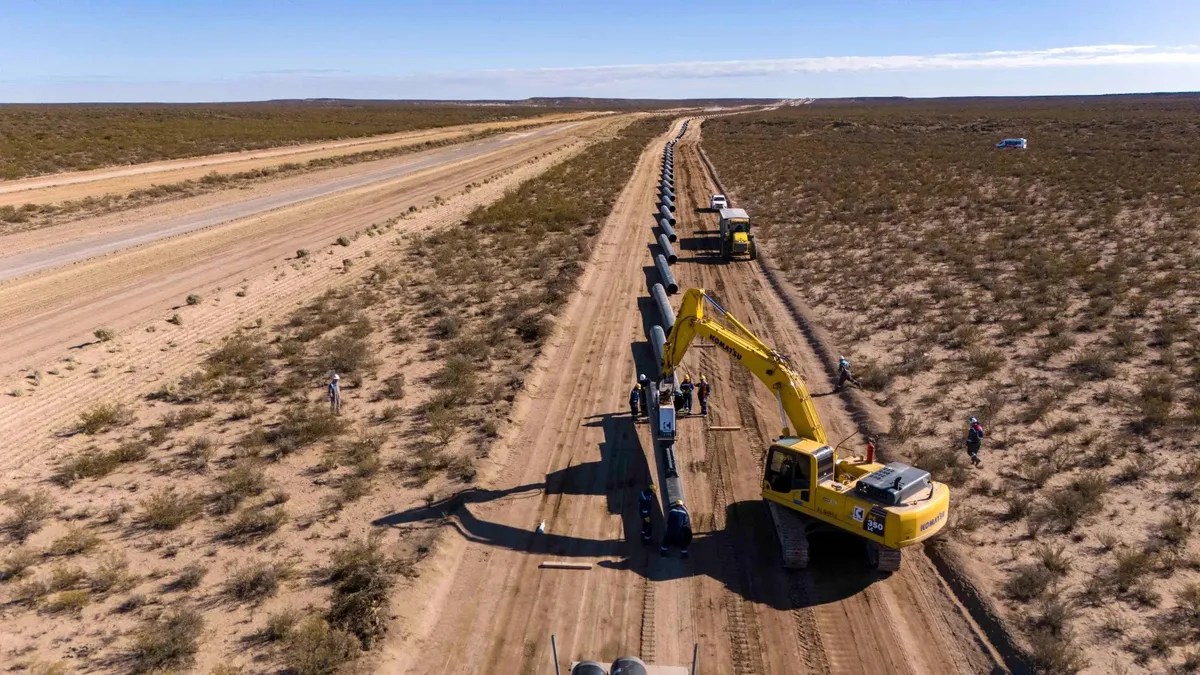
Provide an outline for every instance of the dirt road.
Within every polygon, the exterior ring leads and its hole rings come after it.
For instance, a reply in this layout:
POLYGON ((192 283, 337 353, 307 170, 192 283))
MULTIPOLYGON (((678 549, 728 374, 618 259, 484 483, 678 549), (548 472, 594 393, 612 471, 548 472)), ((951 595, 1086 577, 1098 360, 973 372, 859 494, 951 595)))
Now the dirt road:
MULTIPOLYGON (((657 467, 648 430, 632 425, 624 402, 638 371, 653 373, 652 353, 643 336, 654 312, 645 284, 657 276, 650 264, 658 164, 664 137, 647 149, 608 221, 578 292, 563 312, 560 331, 530 378, 530 393, 515 411, 516 431, 499 452, 488 486, 430 506, 391 515, 382 522, 399 529, 449 516, 451 530, 401 621, 400 637, 385 648, 380 667, 389 672, 452 673, 492 671, 550 672, 550 634, 556 634, 562 663, 581 658, 609 659, 628 652, 661 664, 690 665, 694 643, 699 643, 702 673, 948 673, 993 671, 996 661, 921 551, 906 553, 905 570, 882 582, 866 569, 857 542, 836 537, 817 541, 812 570, 802 574, 782 571, 771 523, 758 495, 763 449, 779 426, 775 404, 748 374, 711 349, 695 348, 684 363, 688 373, 707 375, 714 386, 714 412, 707 425, 740 427, 739 431, 709 431, 700 417, 681 421, 680 464, 697 535, 690 560, 662 556, 638 543, 636 495, 657 467), (540 561, 563 560, 594 563, 588 571, 538 569, 540 561), (533 531, 544 520, 545 535, 533 531)), ((832 389, 827 374, 753 263, 720 264, 713 250, 714 215, 698 212, 712 188, 698 157, 699 124, 693 124, 676 150, 681 261, 674 270, 683 288, 696 284, 712 290, 729 310, 795 360, 815 393, 832 389)), ((830 436, 838 440, 855 432, 849 415, 835 396, 819 396, 818 407, 830 436)))
POLYGON ((512 147, 548 139, 560 139, 583 123, 575 122, 509 134, 397 159, 364 164, 351 174, 339 178, 292 186, 281 190, 272 190, 261 196, 218 204, 184 214, 130 221, 125 228, 101 232, 24 251, 10 249, 0 254, 0 282, 174 236, 186 234, 224 223, 364 188, 370 188, 402 178, 410 178, 419 172, 496 155, 512 147))
POLYGON ((438 166, 317 200, 242 219, 0 284, 0 362, 7 395, 0 398, 0 438, 21 438, 19 447, 8 446, 0 456, 0 468, 31 476, 44 476, 52 454, 73 448, 55 436, 87 406, 101 400, 122 401, 139 395, 138 387, 130 387, 131 376, 149 388, 176 380, 194 368, 213 343, 246 323, 277 320, 299 302, 315 296, 347 274, 361 274, 398 256, 397 238, 407 233, 437 230, 462 220, 472 210, 628 123, 628 118, 607 118, 524 135, 518 140, 477 156, 462 157, 454 147, 430 152, 447 160, 438 166), (373 236, 354 236, 355 232, 406 211, 410 204, 423 207, 373 236), (118 330, 117 340, 97 345, 90 332, 100 325, 118 330), (182 307, 184 296, 198 292, 204 301, 195 307, 182 307), (332 244, 339 235, 351 235, 348 247, 332 244), (296 250, 310 247, 312 256, 297 260, 296 250), (164 321, 174 313, 181 315, 180 326, 164 321))
POLYGON ((197 179, 211 172, 230 174, 279 165, 283 163, 304 163, 312 160, 356 153, 391 149, 464 137, 491 130, 506 129, 534 124, 580 120, 596 116, 602 113, 583 112, 547 115, 496 122, 488 122, 405 132, 380 136, 294 145, 253 151, 238 152, 85 171, 64 173, 9 181, 0 181, 0 206, 16 206, 28 203, 54 203, 114 193, 123 193, 157 184, 165 184, 197 179))

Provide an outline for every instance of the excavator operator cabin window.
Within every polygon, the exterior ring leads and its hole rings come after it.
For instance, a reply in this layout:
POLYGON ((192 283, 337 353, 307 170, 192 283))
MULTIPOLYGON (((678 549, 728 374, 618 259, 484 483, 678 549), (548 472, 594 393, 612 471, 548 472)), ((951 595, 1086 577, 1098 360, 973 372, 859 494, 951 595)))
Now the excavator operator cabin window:
POLYGON ((790 492, 792 484, 792 476, 794 459, 790 453, 778 449, 772 451, 768 471, 767 480, 773 491, 785 493, 790 492))

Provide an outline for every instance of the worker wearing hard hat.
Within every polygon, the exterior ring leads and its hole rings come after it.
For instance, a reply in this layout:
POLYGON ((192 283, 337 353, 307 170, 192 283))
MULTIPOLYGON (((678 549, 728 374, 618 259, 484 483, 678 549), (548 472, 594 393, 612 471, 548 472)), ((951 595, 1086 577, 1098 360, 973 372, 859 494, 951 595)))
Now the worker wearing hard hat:
POLYGON ((649 544, 652 540, 652 518, 656 497, 657 488, 652 482, 639 494, 639 514, 641 521, 641 535, 643 544, 649 544))

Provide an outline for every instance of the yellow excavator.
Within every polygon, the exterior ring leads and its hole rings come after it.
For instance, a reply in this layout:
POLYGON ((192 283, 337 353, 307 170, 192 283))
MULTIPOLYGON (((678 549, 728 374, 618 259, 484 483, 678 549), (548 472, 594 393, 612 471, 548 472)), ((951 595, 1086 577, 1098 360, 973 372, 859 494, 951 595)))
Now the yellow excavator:
POLYGON ((769 447, 761 491, 771 513, 781 545, 785 568, 805 568, 809 560, 809 535, 824 530, 848 532, 865 539, 869 566, 884 573, 900 569, 901 549, 935 536, 948 522, 949 487, 932 480, 928 472, 895 461, 883 466, 872 458, 841 458, 829 443, 807 388, 785 357, 768 346, 701 289, 687 290, 662 352, 662 378, 673 386, 674 374, 695 338, 706 338, 748 370, 776 395, 783 421, 782 436, 769 447))

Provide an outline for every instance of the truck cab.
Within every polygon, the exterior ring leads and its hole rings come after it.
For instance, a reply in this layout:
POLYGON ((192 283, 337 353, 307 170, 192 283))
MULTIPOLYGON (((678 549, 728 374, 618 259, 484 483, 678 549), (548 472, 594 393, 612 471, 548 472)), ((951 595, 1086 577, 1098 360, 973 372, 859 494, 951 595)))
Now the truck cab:
POLYGON ((719 222, 720 248, 722 257, 727 260, 731 259, 735 256, 746 256, 751 260, 756 259, 756 248, 751 230, 751 224, 750 217, 744 209, 723 208, 719 210, 720 218, 719 222))
POLYGON ((726 196, 722 194, 713 194, 710 199, 710 203, 709 207, 711 211, 718 211, 722 209, 728 208, 729 205, 726 196))

